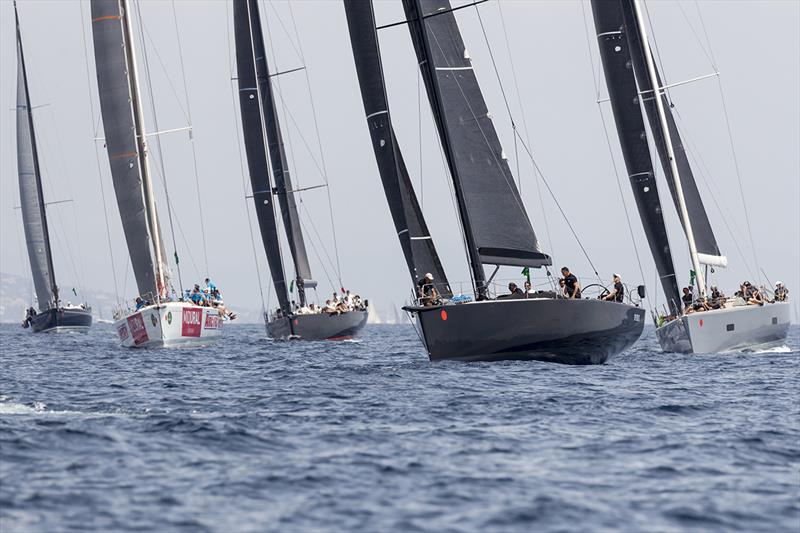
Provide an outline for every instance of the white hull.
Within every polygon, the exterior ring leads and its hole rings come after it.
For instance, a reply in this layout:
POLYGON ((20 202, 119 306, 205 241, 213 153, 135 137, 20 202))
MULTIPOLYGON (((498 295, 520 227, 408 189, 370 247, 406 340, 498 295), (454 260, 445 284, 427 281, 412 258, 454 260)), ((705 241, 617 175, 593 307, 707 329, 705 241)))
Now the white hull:
POLYGON ((759 306, 734 306, 716 310, 692 313, 667 323, 656 330, 656 334, 663 351, 686 353, 719 353, 763 349, 780 346, 785 343, 790 321, 790 305, 784 302, 759 306))
POLYGON ((217 310, 209 307, 200 307, 186 302, 168 302, 155 306, 145 307, 115 322, 114 326, 122 346, 127 347, 164 347, 187 346, 208 343, 220 335, 223 321, 217 310))

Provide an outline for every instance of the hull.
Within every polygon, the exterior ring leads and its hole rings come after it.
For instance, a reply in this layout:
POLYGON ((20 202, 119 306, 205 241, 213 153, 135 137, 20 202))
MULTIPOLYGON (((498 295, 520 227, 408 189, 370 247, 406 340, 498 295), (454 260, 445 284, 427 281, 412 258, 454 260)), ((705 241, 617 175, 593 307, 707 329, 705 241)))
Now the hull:
POLYGON ((685 315, 662 326, 655 331, 663 351, 685 353, 719 353, 769 348, 784 345, 790 322, 790 305, 784 302, 759 306, 737 306, 685 315))
POLYGON ((422 338, 431 360, 489 361, 506 360, 535 360, 568 364, 601 364, 630 347, 641 335, 644 324, 644 310, 625 304, 594 300, 540 299, 516 299, 477 302, 422 308, 405 308, 416 315, 422 338))
POLYGON ((38 314, 31 319, 31 325, 33 332, 87 332, 92 324, 92 318, 91 309, 75 308, 59 308, 57 309, 51 309, 38 314))
POLYGON ((114 326, 122 347, 166 347, 199 345, 212 341, 221 334, 223 319, 215 308, 200 307, 184 302, 168 302, 157 305, 146 307, 114 322, 114 326))
POLYGON ((267 333, 270 338, 279 339, 326 340, 342 340, 354 337, 363 329, 367 320, 367 310, 358 310, 336 315, 319 314, 301 315, 294 315, 290 317, 277 318, 267 322, 267 333))

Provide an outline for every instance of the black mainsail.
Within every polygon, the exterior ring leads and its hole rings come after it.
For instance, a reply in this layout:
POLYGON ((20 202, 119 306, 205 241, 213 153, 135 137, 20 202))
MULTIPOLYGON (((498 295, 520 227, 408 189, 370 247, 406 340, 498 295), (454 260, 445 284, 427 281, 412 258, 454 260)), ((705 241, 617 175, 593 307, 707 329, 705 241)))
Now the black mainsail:
MULTIPOLYGON (((668 100, 665 92, 661 96, 664 105, 667 127, 672 143, 684 198, 691 223, 692 231, 699 256, 702 263, 717 266, 726 266, 727 260, 722 256, 709 220, 680 135, 671 110, 673 103, 668 100)), ((656 106, 652 84, 648 75, 644 57, 643 44, 634 9, 632 0, 620 0, 624 23, 624 30, 628 40, 631 58, 643 105, 650 124, 650 128, 676 209, 680 211, 678 195, 663 134, 661 122, 656 106)), ((656 66, 656 73, 659 86, 663 85, 656 66)))
POLYGON ((304 307, 306 303, 305 288, 317 286, 313 280, 300 222, 296 198, 297 191, 293 189, 292 182, 285 152, 283 138, 281 131, 264 43, 258 5, 255 0, 248 0, 252 35, 252 41, 255 53, 256 70, 261 91, 262 108, 273 178, 275 187, 273 191, 278 197, 283 223, 296 273, 296 281, 300 305, 304 307))
POLYGON ((632 67, 628 41, 623 33, 624 25, 621 5, 618 0, 592 0, 592 8, 604 73, 619 138, 633 193, 648 242, 661 282, 664 293, 673 311, 680 308, 680 295, 656 181, 637 89, 636 81, 632 67))
POLYGON ((136 66, 133 48, 130 14, 127 0, 91 0, 92 27, 99 96, 105 135, 105 142, 117 201, 130 258, 140 295, 155 299, 165 295, 167 284, 167 265, 157 215, 152 183, 148 166, 143 116, 136 77, 136 66))
POLYGON ((57 308, 59 299, 55 277, 41 177, 34 125, 17 8, 14 1, 18 63, 16 115, 17 123, 17 156, 21 211, 27 248, 39 311, 57 308))
POLYGON ((451 291, 443 268, 426 224, 392 127, 372 3, 359 0, 345 0, 344 4, 362 99, 379 171, 390 210, 412 280, 416 283, 427 273, 432 273, 438 292, 449 297, 451 291))
POLYGON ((407 21, 453 183, 468 252, 477 298, 484 299, 486 291, 483 264, 539 267, 551 264, 551 258, 542 252, 503 152, 455 18, 448 0, 403 0, 407 21))
POLYGON ((277 297, 281 309, 286 315, 291 312, 285 275, 281 255, 275 207, 267 157, 267 145, 265 117, 263 108, 265 100, 264 93, 269 82, 267 74, 257 10, 255 3, 248 0, 234 0, 233 10, 239 96, 244 141, 257 218, 277 297), (256 42, 261 42, 260 52, 262 57, 258 57, 258 50, 256 42))

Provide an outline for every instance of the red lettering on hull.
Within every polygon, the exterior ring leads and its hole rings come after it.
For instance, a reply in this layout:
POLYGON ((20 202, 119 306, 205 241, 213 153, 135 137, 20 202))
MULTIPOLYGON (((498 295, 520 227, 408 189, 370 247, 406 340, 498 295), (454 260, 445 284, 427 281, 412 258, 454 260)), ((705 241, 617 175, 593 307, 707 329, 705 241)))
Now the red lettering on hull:
POLYGON ((208 313, 206 317, 204 325, 205 329, 220 329, 222 320, 219 315, 208 313))
POLYGON ((182 311, 182 316, 181 335, 185 337, 200 337, 202 328, 202 309, 198 308, 184 308, 182 311))
POLYGON ((130 330, 133 339, 134 345, 139 345, 148 341, 149 339, 144 321, 141 313, 138 313, 127 318, 128 329, 130 330))

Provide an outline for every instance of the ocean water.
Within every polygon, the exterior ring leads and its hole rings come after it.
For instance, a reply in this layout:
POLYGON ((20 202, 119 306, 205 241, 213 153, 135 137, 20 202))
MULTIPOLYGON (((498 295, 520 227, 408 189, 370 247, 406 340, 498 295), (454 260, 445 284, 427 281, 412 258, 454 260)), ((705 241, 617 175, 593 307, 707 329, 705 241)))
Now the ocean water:
POLYGON ((100 324, 87 335, 33 335, 12 324, 0 326, 0 528, 3 533, 38 531, 473 531, 799 531, 800 522, 800 331, 794 326, 786 348, 763 353, 697 356, 661 354, 650 329, 633 349, 602 366, 572 367, 536 362, 430 364, 411 326, 369 326, 358 342, 268 342, 260 326, 228 326, 220 343, 203 349, 130 351, 118 348, 110 326, 100 324))

